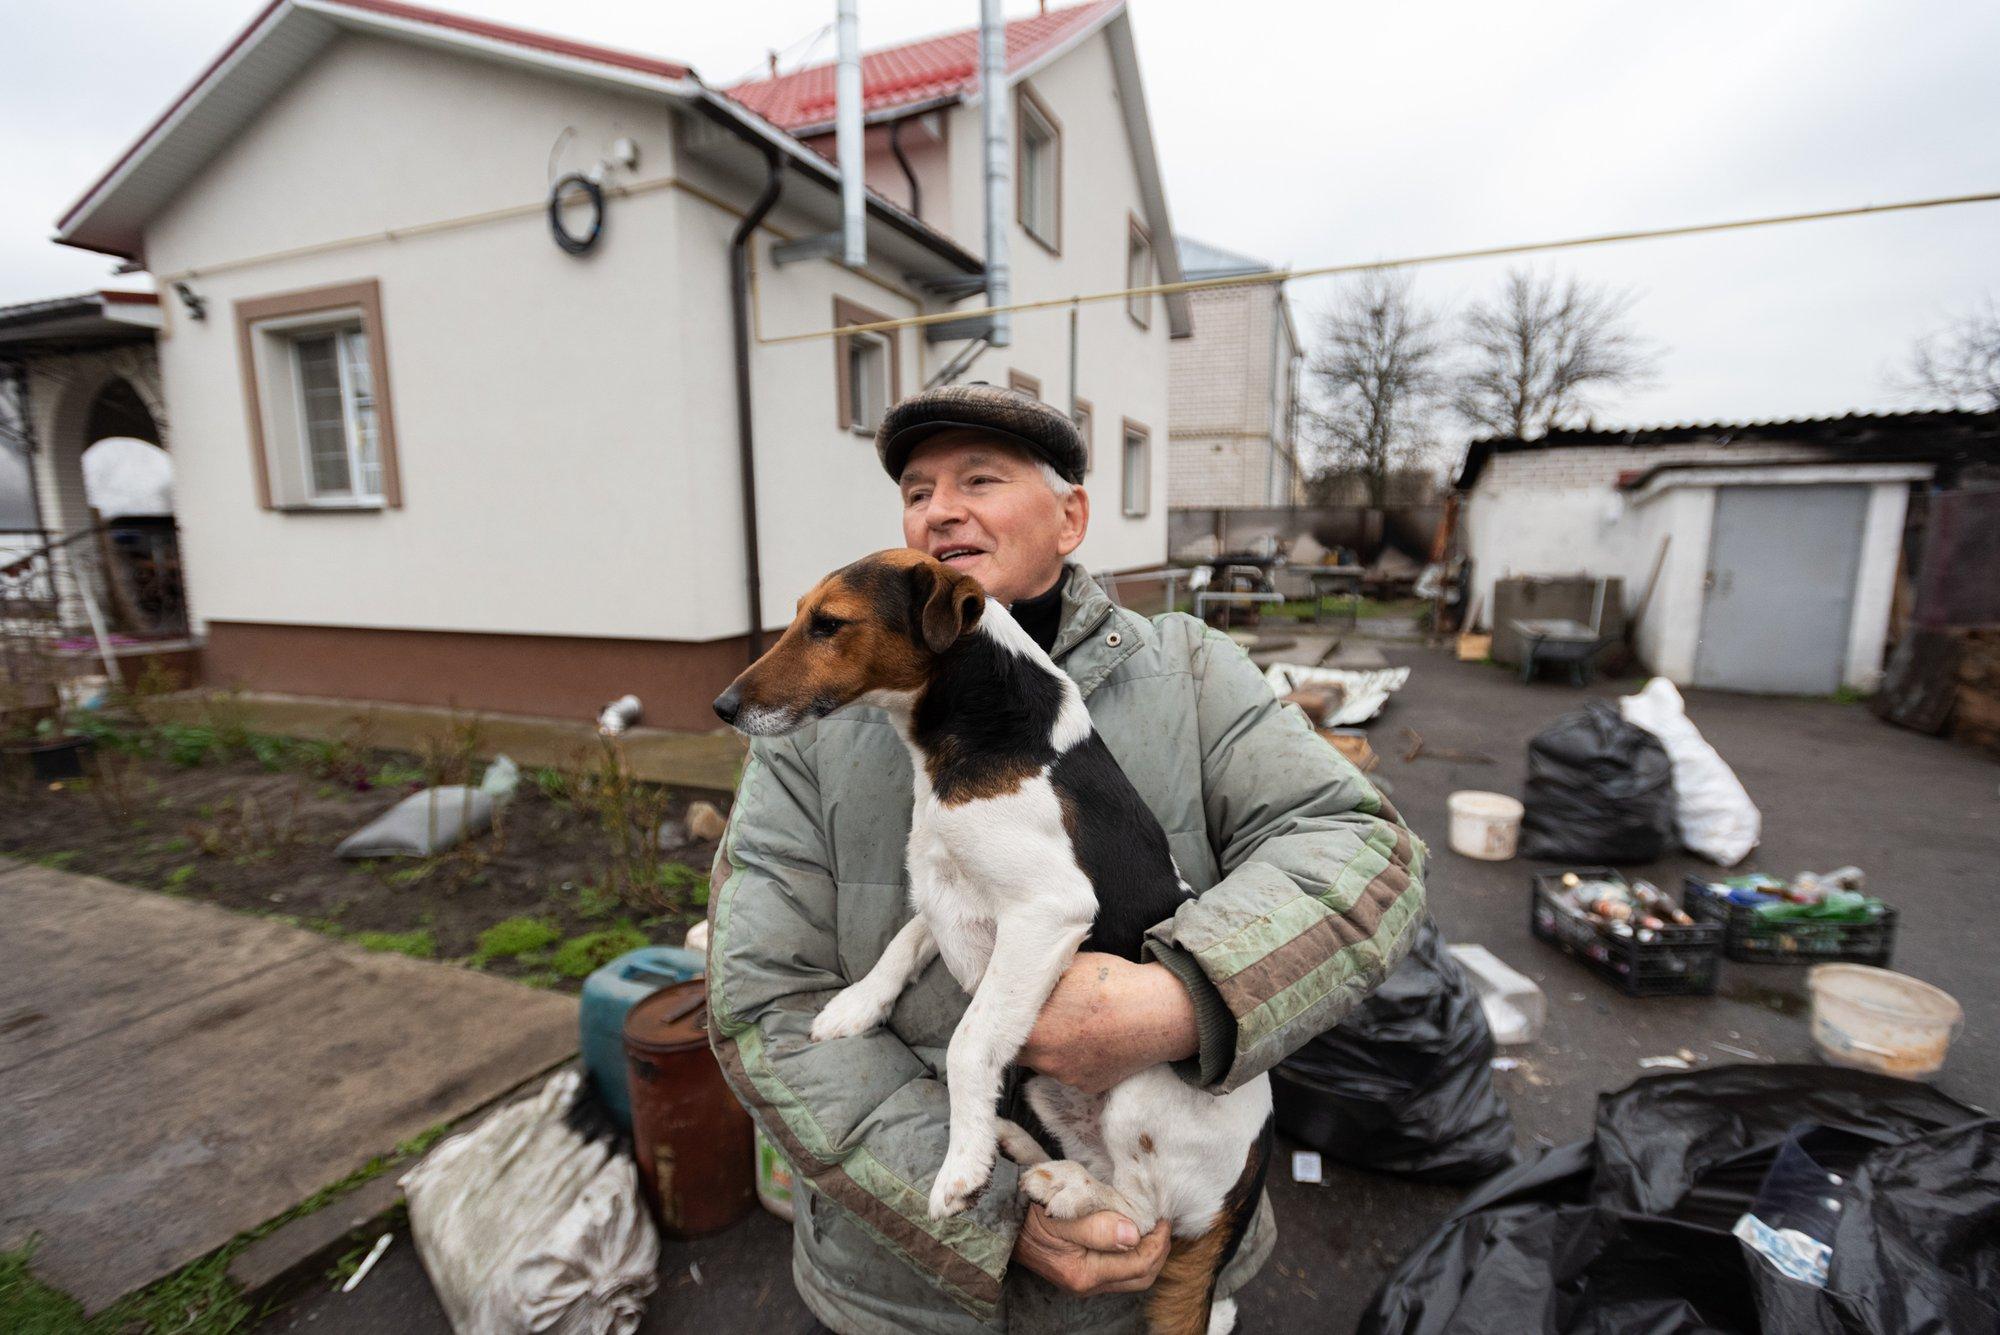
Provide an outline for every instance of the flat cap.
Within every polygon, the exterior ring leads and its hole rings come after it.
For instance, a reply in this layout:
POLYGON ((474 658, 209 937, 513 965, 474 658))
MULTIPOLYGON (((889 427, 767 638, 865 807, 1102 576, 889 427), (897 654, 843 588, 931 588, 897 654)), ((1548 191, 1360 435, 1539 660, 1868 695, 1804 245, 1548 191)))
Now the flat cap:
POLYGON ((931 436, 950 430, 971 429, 995 435, 1027 451, 1072 484, 1082 482, 1086 459, 1083 441, 1073 422, 1057 409, 1022 392, 982 382, 948 385, 920 392, 897 403, 885 415, 876 437, 877 455, 890 477, 897 480, 916 447, 931 436))

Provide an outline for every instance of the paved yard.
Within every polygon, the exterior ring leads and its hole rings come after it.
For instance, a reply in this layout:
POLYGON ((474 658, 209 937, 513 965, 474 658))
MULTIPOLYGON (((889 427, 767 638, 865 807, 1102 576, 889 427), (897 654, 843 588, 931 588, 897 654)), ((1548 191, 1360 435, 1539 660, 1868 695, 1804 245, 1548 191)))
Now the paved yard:
POLYGON ((285 924, 0 858, 0 1144, 0 1251, 39 1235, 34 1271, 94 1311, 265 1222, 406 1139, 472 1111, 575 1052, 576 1002, 463 970, 363 951, 285 924))
MULTIPOLYGON (((1621 1088, 1641 1074, 1639 1059, 1687 1048, 1712 1065, 1740 1060, 1713 1046, 1722 1042, 1775 1060, 1812 1061, 1804 1014, 1803 971, 1727 964, 1720 997, 1631 1001, 1532 938, 1527 929, 1527 863, 1487 864, 1460 858, 1445 849, 1445 799, 1458 787, 1521 791, 1527 737, 1589 696, 1628 693, 1640 682, 1600 683, 1583 692, 1555 683, 1524 687, 1505 669, 1457 663, 1442 653, 1390 646, 1387 656, 1416 670, 1372 731, 1395 802, 1434 849, 1430 881, 1434 911, 1450 939, 1482 943, 1539 981, 1550 999, 1550 1023, 1540 1042, 1516 1051, 1525 1065, 1499 1077, 1526 1146, 1565 1141, 1587 1133, 1597 1093, 1621 1088), (1434 747, 1489 753, 1495 764, 1401 759, 1412 726, 1434 747)), ((2000 1102, 2000 990, 1993 965, 1994 882, 2000 842, 2000 768, 1975 752, 1883 725, 1860 706, 1695 693, 1688 698, 1692 717, 1741 775, 1765 814, 1765 843, 1746 866, 1784 873, 1856 863, 1869 872, 1872 888, 1903 910, 1897 966, 1952 991, 1967 1007, 1966 1028, 1938 1085, 1956 1097, 1991 1107, 2000 1102)), ((1458 1191, 1338 1171, 1321 1187, 1296 1186, 1281 1171, 1272 1184, 1282 1235, 1272 1264, 1243 1297, 1243 1331, 1347 1330, 1389 1269, 1452 1206, 1458 1191)), ((760 1213, 719 1239, 665 1248, 661 1287, 644 1329, 801 1331, 810 1323, 790 1287, 786 1227, 760 1213)), ((271 1318, 266 1331, 442 1332, 447 1328, 405 1238, 397 1241, 376 1271, 352 1296, 316 1295, 271 1318)), ((1671 889, 1699 863, 1678 857, 1642 872, 1671 889)))

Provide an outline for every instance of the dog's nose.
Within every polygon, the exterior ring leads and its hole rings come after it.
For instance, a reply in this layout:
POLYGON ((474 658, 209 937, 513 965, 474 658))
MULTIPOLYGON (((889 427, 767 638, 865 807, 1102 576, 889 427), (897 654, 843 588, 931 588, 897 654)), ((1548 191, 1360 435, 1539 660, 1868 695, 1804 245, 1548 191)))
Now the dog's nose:
POLYGON ((739 685, 733 684, 712 703, 714 711, 725 724, 733 725, 741 709, 741 691, 739 685))

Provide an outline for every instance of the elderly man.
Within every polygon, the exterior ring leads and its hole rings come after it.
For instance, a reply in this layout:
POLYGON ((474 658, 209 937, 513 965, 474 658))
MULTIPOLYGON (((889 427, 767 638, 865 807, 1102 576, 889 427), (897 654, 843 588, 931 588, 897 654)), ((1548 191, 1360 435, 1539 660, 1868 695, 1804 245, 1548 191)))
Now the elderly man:
MULTIPOLYGON (((1148 619, 1116 606, 1069 556, 1083 542, 1089 519, 1082 440, 1066 416, 1013 390, 978 384, 929 390, 892 408, 877 435, 878 457, 902 493, 904 542, 976 577, 1080 686, 1097 729, 1167 832, 1177 865, 1198 896, 1149 932, 1146 962, 1082 953, 1056 988, 1019 1062, 1090 1092, 1167 1061, 1189 1082, 1222 1093, 1257 1075, 1341 1019, 1400 959, 1422 914, 1421 847, 1379 793, 1273 694, 1236 644, 1180 613, 1148 619)), ((1138 1294, 1151 1285, 1168 1250, 1164 1222, 1148 1237, 1112 1212, 1063 1223, 1016 1201, 1016 1167, 1003 1159, 972 1210, 938 1222, 928 1218, 927 1191, 947 1147, 944 1053, 967 999, 939 961, 903 994, 885 1028, 818 1045, 807 1034, 815 1013, 837 990, 862 977, 910 914, 903 854, 911 817, 910 760, 884 714, 851 707, 787 737, 755 740, 719 860, 708 983, 714 1047, 735 1091, 797 1170, 794 1280, 817 1319, 843 1335, 1138 1330, 1138 1294)), ((1267 1201, 1219 1288, 1233 1292, 1267 1257, 1274 1233, 1267 1201)))

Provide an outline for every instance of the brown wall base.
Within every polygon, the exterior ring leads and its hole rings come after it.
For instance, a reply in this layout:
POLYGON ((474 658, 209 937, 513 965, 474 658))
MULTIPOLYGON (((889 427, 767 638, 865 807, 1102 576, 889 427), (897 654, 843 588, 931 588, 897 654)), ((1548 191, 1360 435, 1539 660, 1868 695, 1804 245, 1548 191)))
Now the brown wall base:
POLYGON ((746 637, 696 642, 374 629, 210 621, 202 657, 202 679, 208 686, 345 699, 370 700, 547 717, 594 718, 605 704, 629 692, 641 699, 646 725, 697 731, 721 727, 709 704, 747 663, 746 637))

